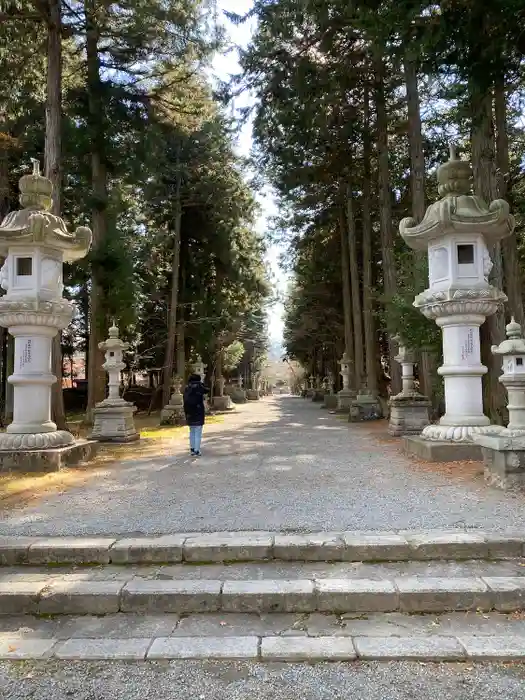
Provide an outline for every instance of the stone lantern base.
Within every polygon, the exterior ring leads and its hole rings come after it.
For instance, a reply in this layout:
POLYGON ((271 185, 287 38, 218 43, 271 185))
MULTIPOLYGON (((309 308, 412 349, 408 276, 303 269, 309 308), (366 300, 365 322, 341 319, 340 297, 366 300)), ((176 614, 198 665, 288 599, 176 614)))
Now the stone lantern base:
POLYGON ((525 431, 512 431, 507 429, 496 435, 478 435, 474 437, 475 443, 481 448, 484 464, 484 475, 486 483, 504 490, 525 490, 525 431))
POLYGON ((169 402, 161 411, 160 424, 163 425, 183 425, 185 422, 185 416, 183 408, 183 396, 180 392, 171 394, 169 402))
POLYGON ((349 422, 355 422, 373 420, 379 420, 382 416, 382 410, 380 402, 372 393, 367 390, 361 390, 356 398, 351 402, 350 409, 349 422))
POLYGON ((427 440, 420 436, 412 436, 408 435, 403 437, 403 450, 408 454, 427 461, 440 463, 460 461, 482 461, 482 456, 481 449, 479 445, 473 442, 460 442, 431 440, 427 440))
POLYGON ((253 389, 247 389, 246 392, 246 397, 248 401, 255 401, 260 399, 259 393, 257 390, 253 389))
POLYGON ((136 441, 140 439, 140 435, 136 430, 134 424, 134 414, 137 409, 132 403, 127 402, 122 399, 107 399, 97 404, 93 411, 94 422, 91 435, 91 439, 101 442, 118 442, 123 443, 136 441))
POLYGON ((54 472, 63 469, 77 466, 90 461, 95 457, 98 447, 98 443, 91 440, 78 440, 69 445, 63 447, 44 449, 24 449, 0 450, 0 472, 54 472))
POLYGON ((220 411, 218 412, 226 411, 230 412, 235 410, 235 407, 230 396, 226 395, 221 396, 214 396, 212 400, 212 407, 214 411, 220 411))
POLYGON ((247 395, 245 390, 234 386, 230 394, 231 400, 236 404, 242 404, 246 403, 247 399, 247 395))
POLYGON ((408 394, 401 393, 391 398, 389 403, 390 411, 390 418, 388 431, 390 435, 394 436, 411 435, 419 435, 424 428, 430 424, 429 411, 431 407, 431 402, 427 400, 425 396, 417 392, 413 392, 408 394))
POLYGON ((338 405, 338 396, 335 394, 326 394, 324 398, 324 404, 320 407, 322 408, 335 411, 338 405))
POLYGON ((355 390, 347 389, 342 389, 337 395, 338 400, 337 407, 337 411, 343 413, 349 412, 353 401, 357 398, 357 394, 355 390))

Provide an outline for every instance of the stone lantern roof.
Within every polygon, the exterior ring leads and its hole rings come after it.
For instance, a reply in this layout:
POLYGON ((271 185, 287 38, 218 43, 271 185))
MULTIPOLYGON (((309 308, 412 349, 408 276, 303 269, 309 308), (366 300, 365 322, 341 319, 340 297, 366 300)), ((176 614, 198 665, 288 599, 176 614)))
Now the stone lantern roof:
POLYGON ((84 226, 78 227, 74 233, 69 233, 63 219, 49 212, 51 205, 52 185, 51 181, 41 175, 38 161, 33 158, 33 173, 22 176, 19 181, 20 195, 19 199, 22 209, 9 213, 0 224, 0 255, 4 257, 8 255, 8 249, 13 246, 24 247, 45 246, 62 251, 64 261, 71 262, 83 258, 90 248, 92 236, 90 229, 84 226))
POLYGON ((431 242, 447 234, 482 234, 487 244, 492 245, 512 234, 515 224, 514 218, 511 214, 508 203, 500 199, 493 201, 488 207, 483 199, 471 193, 472 168, 468 162, 458 159, 455 147, 450 145, 450 159, 438 168, 437 176, 438 182, 438 191, 442 198, 429 206, 422 221, 418 224, 415 219, 408 217, 401 221, 399 231, 408 246, 415 250, 426 251, 431 242))
POLYGON ((510 323, 506 327, 506 331, 507 339, 501 342, 499 346, 493 345, 490 351, 494 354, 503 356, 514 355, 525 355, 525 340, 522 336, 521 326, 515 320, 513 316, 510 323))

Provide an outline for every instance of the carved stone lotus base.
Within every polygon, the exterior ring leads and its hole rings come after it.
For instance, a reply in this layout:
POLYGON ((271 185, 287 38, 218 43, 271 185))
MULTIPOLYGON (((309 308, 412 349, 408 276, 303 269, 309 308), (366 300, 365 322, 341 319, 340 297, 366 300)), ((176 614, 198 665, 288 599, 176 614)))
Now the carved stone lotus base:
POLYGON ((55 431, 36 433, 0 433, 0 451, 13 451, 44 450, 65 447, 74 444, 75 440, 72 434, 67 431, 57 430, 55 431))
POLYGON ((425 440, 432 441, 463 443, 473 443, 475 435, 495 435, 499 433, 504 429, 500 426, 491 425, 479 426, 451 426, 439 424, 434 424, 426 427, 421 434, 421 438, 425 440))

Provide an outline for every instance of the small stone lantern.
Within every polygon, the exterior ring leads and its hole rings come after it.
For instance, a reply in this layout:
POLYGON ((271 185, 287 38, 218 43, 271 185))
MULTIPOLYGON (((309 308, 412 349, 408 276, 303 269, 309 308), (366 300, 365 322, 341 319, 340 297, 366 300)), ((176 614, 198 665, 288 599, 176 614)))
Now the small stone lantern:
POLYGON ((203 381, 205 380, 205 376, 207 365, 204 364, 200 355, 199 355, 196 362, 194 363, 193 367, 193 371, 200 376, 201 380, 203 381))
POLYGON ((411 349, 403 342, 401 336, 397 335, 393 339, 398 345, 398 355, 394 358, 402 366, 402 391, 390 399, 389 404, 390 408, 389 433, 394 436, 409 435, 418 435, 429 423, 429 411, 431 407, 431 402, 416 390, 414 373, 415 355, 411 349))
POLYGON ((508 392, 508 402, 509 422, 507 428, 502 430, 496 435, 476 435, 473 440, 481 446, 485 465, 485 479, 488 483, 504 489, 516 488, 525 489, 525 341, 523 337, 521 327, 513 318, 506 328, 507 339, 498 346, 492 346, 492 353, 501 356, 503 373, 499 379, 508 392))
POLYGON ((243 378, 240 372, 237 379, 237 384, 233 386, 230 396, 232 400, 235 404, 242 404, 246 403, 247 399, 246 392, 243 387, 243 378))
POLYGON ((339 362, 341 369, 340 374, 343 380, 343 388, 338 394, 338 401, 337 410, 343 412, 349 412, 350 410, 352 401, 356 398, 356 392, 350 388, 350 373, 351 369, 350 362, 346 349, 343 355, 339 362))
POLYGON ((138 440, 140 436, 135 427, 133 418, 136 408, 132 403, 126 401, 120 397, 120 380, 121 372, 125 367, 123 360, 123 352, 129 348, 129 343, 123 342, 119 337, 119 329, 114 323, 109 330, 109 338, 98 345, 99 349, 105 352, 105 362, 102 366, 108 375, 108 397, 103 401, 98 403, 93 410, 94 420, 91 437, 101 442, 129 442, 138 440))
MULTIPOLYGON (((474 452, 467 444, 472 444, 474 435, 498 430, 483 413, 482 377, 488 370, 481 363, 479 329, 488 315, 493 315, 506 300, 505 293, 488 283, 492 264, 488 248, 514 233, 514 219, 509 212, 509 205, 504 200, 497 200, 488 205, 479 197, 471 193, 472 170, 469 163, 458 159, 452 145, 450 159, 438 169, 438 189, 441 199, 428 207, 424 218, 419 224, 411 217, 400 222, 400 235, 413 250, 428 252, 429 268, 429 288, 416 297, 413 305, 442 329, 444 363, 438 371, 444 378, 446 411, 438 424, 426 426, 421 435, 422 440, 450 443, 467 443, 465 450, 453 449, 446 455, 446 448, 441 449, 442 459, 474 459, 474 452)), ((432 459, 430 453, 418 453, 432 459)))
MULTIPOLYGON (((33 160, 33 173, 23 176, 19 181, 21 209, 9 213, 0 224, 0 256, 5 258, 0 274, 0 284, 7 293, 0 298, 0 323, 14 338, 14 372, 7 380, 13 385, 13 421, 0 436, 0 451, 17 453, 58 448, 75 449, 75 440, 71 433, 57 428, 51 417, 51 387, 57 380, 52 371, 51 359, 53 338, 70 323, 74 308, 71 302, 63 298, 62 263, 79 260, 87 254, 91 244, 91 231, 85 227, 78 227, 74 233, 69 233, 62 218, 50 213, 52 192, 52 182, 40 174, 38 161, 33 160)), ((2 467, 12 466, 6 453, 1 457, 2 467)), ((39 468, 33 455, 31 469, 39 468)), ((24 466, 29 466, 29 457, 24 466)))
POLYGON ((172 384, 172 393, 170 397, 169 402, 162 410, 160 420, 161 425, 181 425, 185 423, 185 416, 183 406, 183 395, 181 391, 183 380, 181 376, 174 376, 172 384))

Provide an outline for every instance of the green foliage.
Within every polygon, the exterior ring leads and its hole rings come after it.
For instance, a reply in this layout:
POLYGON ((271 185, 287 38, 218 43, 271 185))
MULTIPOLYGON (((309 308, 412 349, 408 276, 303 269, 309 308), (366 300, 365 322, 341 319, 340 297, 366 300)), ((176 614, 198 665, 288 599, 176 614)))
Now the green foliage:
POLYGON ((236 340, 224 349, 222 357, 222 363, 224 371, 231 372, 237 368, 245 352, 245 348, 241 341, 236 340))

